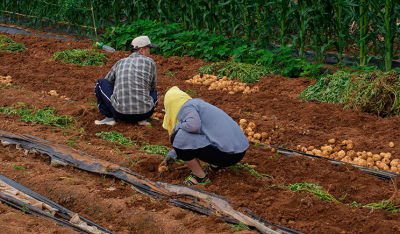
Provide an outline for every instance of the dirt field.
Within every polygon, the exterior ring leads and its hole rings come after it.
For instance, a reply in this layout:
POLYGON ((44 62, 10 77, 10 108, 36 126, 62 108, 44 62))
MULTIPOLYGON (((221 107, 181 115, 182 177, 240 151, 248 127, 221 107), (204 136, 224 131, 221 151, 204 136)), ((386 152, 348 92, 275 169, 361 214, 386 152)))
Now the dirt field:
MULTIPOLYGON (((399 180, 384 181, 365 173, 350 165, 335 166, 325 160, 296 157, 287 158, 260 147, 251 145, 241 163, 252 165, 259 174, 268 174, 270 178, 257 179, 246 170, 237 171, 228 170, 211 174, 212 184, 195 186, 202 190, 223 196, 238 206, 246 207, 265 220, 303 233, 400 233, 400 214, 369 208, 359 208, 347 205, 355 202, 363 204, 378 203, 393 196, 398 199, 399 180), (317 183, 337 199, 340 203, 324 201, 309 193, 300 193, 277 187, 302 182, 317 183)), ((95 126, 94 121, 102 118, 95 105, 94 84, 96 80, 105 76, 116 61, 129 55, 129 52, 107 53, 108 63, 101 67, 72 65, 51 61, 53 53, 71 48, 93 48, 89 41, 68 42, 31 36, 6 35, 28 47, 24 53, 0 53, 0 76, 12 76, 12 87, 0 86, 0 106, 34 105, 36 109, 55 107, 58 115, 69 115, 80 119, 73 129, 64 130, 56 127, 22 122, 18 116, 0 114, 0 130, 36 136, 59 144, 66 145, 89 154, 95 157, 121 165, 151 180, 180 184, 189 174, 188 170, 174 170, 165 174, 164 178, 158 178, 157 168, 162 159, 160 155, 149 154, 134 147, 116 146, 97 137, 95 133, 114 131, 119 132, 137 142, 138 146, 145 144, 170 146, 167 130, 162 129, 162 122, 154 122, 151 128, 119 122, 114 126, 95 126), (73 101, 68 101, 42 93, 55 90, 73 101)), ((152 55, 158 67, 158 89, 160 96, 160 104, 155 110, 160 113, 163 108, 163 96, 170 87, 175 86, 222 109, 236 121, 243 118, 256 123, 258 132, 268 132, 272 137, 271 144, 295 150, 297 145, 320 147, 328 143, 329 139, 334 138, 339 142, 352 139, 355 151, 390 152, 393 158, 400 158, 400 118, 385 119, 353 110, 345 110, 339 105, 301 101, 297 97, 312 81, 306 78, 291 79, 279 76, 263 77, 258 84, 260 92, 247 95, 238 93, 230 95, 222 91, 210 91, 204 86, 184 82, 197 74, 196 70, 206 64, 202 61, 188 57, 183 58, 152 55), (389 142, 395 142, 394 148, 389 148, 389 142), (167 72, 177 72, 174 76, 167 72)), ((153 201, 147 196, 136 192, 127 185, 118 180, 66 167, 56 168, 50 166, 48 158, 24 154, 13 147, 0 146, 0 173, 57 203, 106 228, 117 233, 231 233, 231 227, 216 217, 209 217, 176 207, 164 201, 153 201), (14 168, 15 164, 26 168, 22 170, 14 168)), ((31 216, 0 203, 0 227, 11 233, 75 233, 44 219, 31 216)), ((243 230, 236 233, 258 233, 254 230, 243 230)))

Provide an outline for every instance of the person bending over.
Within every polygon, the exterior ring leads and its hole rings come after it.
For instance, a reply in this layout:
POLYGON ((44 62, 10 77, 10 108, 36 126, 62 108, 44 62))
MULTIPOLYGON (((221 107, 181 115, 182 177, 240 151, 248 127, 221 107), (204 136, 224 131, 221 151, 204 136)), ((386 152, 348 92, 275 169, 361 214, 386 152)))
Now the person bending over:
POLYGON ((150 48, 158 48, 158 45, 152 44, 147 35, 134 38, 131 44, 131 52, 130 56, 119 60, 105 77, 98 80, 95 85, 95 95, 97 99, 98 108, 101 114, 105 115, 106 119, 94 121, 96 125, 112 125, 116 124, 114 117, 127 122, 137 122, 141 125, 150 125, 147 119, 151 117, 158 102, 158 93, 156 89, 157 81, 157 69, 156 64, 150 56, 150 48))
POLYGON ((175 159, 179 159, 184 161, 191 171, 190 175, 184 181, 184 185, 204 184, 210 182, 207 172, 216 171, 224 167, 233 165, 241 161, 244 156, 249 145, 248 140, 236 122, 222 110, 200 99, 193 99, 188 95, 175 86, 167 91, 164 100, 165 113, 163 125, 170 135, 170 140, 173 148, 164 159, 160 166, 171 166, 175 159), (199 160, 209 163, 205 172, 200 164, 199 160))

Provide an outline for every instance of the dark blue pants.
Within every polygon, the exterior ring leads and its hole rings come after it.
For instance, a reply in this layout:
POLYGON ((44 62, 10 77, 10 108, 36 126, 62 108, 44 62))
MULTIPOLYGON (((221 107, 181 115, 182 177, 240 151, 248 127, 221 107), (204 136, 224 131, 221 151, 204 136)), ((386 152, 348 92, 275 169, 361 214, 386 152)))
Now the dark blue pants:
POLYGON ((114 87, 106 79, 102 78, 96 82, 95 87, 95 94, 97 101, 98 108, 101 114, 107 117, 115 117, 121 120, 129 122, 136 122, 150 118, 153 114, 154 110, 158 103, 158 92, 155 90, 150 92, 150 96, 153 98, 155 106, 148 112, 143 114, 122 114, 115 110, 111 103, 111 94, 112 96, 114 87))

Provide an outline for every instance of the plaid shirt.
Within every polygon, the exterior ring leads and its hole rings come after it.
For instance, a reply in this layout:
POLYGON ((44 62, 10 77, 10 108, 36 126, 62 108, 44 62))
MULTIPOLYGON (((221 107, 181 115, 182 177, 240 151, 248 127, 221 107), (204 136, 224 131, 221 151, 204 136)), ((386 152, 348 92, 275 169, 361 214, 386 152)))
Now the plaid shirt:
POLYGON ((107 80, 114 86, 114 92, 111 97, 111 103, 115 110, 122 114, 143 114, 148 112, 153 108, 154 104, 153 98, 150 95, 150 91, 154 91, 156 89, 157 81, 157 69, 156 64, 153 59, 149 58, 136 52, 130 55, 129 57, 122 59, 115 64, 105 78, 107 80))

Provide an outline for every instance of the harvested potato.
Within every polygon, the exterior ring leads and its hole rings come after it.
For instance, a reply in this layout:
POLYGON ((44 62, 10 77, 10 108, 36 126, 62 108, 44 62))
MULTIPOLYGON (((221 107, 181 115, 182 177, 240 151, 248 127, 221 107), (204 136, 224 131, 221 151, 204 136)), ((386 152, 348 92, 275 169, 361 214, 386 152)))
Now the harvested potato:
POLYGON ((268 137, 268 133, 267 132, 263 132, 261 133, 262 139, 267 139, 268 137))
POLYGON ((372 158, 376 163, 376 161, 380 161, 381 160, 381 156, 377 154, 374 154, 372 157, 372 158))
POLYGON ((260 140, 261 138, 261 134, 257 133, 255 133, 253 137, 255 140, 260 140))

